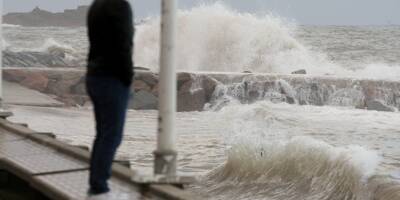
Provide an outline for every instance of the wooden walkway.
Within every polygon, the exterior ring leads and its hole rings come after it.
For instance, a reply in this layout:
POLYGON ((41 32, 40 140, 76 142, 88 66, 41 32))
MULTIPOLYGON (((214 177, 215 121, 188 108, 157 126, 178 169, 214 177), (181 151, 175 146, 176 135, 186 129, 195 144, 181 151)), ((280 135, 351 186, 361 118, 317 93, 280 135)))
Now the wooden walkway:
MULTIPOLYGON (((0 171, 6 171, 25 181, 31 187, 38 191, 48 198, 58 200, 85 200, 88 187, 88 163, 90 155, 88 151, 68 145, 55 139, 54 135, 47 133, 39 133, 29 129, 26 126, 12 123, 4 119, 0 118, 0 171)), ((138 179, 138 174, 128 168, 118 164, 114 164, 110 184, 112 191, 113 200, 158 199, 185 200, 190 200, 201 199, 186 191, 170 185, 148 185, 138 184, 133 181, 138 179)))

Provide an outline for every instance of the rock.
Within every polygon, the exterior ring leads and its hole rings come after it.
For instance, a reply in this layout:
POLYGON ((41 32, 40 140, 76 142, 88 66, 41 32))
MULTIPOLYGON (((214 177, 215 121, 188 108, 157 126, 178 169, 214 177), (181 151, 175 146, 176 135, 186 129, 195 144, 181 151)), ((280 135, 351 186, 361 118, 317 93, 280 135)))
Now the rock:
POLYGON ((49 81, 47 77, 43 74, 39 72, 28 72, 21 70, 11 69, 13 70, 4 70, 3 72, 3 76, 6 81, 8 81, 18 83, 26 87, 42 92, 44 92, 46 89, 49 81))
POLYGON ((289 104, 295 104, 296 102, 296 92, 290 84, 286 81, 282 80, 278 80, 277 83, 279 87, 280 91, 281 94, 285 96, 285 102, 289 104))
POLYGON ((249 71, 244 71, 241 73, 251 74, 253 72, 249 71))
POLYGON ((26 78, 20 84, 31 89, 43 92, 46 90, 49 80, 43 75, 39 73, 32 73, 28 76, 26 76, 26 78))
POLYGON ((51 48, 47 50, 49 51, 49 53, 58 57, 65 59, 66 57, 66 53, 63 49, 55 48, 51 48))
POLYGON ((177 78, 177 86, 179 91, 180 89, 183 85, 184 84, 189 81, 193 80, 194 78, 192 74, 183 72, 184 73, 178 73, 177 78))
POLYGON ((286 97, 286 103, 291 104, 295 104, 296 102, 296 101, 293 97, 287 96, 286 97))
POLYGON ((333 92, 330 96, 328 101, 327 104, 333 106, 342 106, 360 108, 365 108, 365 98, 364 94, 360 89, 356 88, 347 88, 343 89, 338 89, 333 92))
POLYGON ((79 73, 64 73, 66 74, 59 73, 57 74, 49 73, 49 83, 47 88, 46 93, 53 94, 58 95, 56 96, 61 96, 69 94, 74 95, 75 93, 79 95, 82 95, 83 90, 85 90, 84 85, 83 75, 79 73))
POLYGON ((394 112, 395 110, 395 109, 389 106, 385 105, 381 101, 377 100, 370 100, 366 101, 367 110, 383 111, 386 112, 394 112))
POLYGON ((296 93, 296 99, 298 99, 299 104, 302 105, 310 105, 323 106, 328 98, 330 98, 326 95, 328 94, 327 88, 323 85, 319 85, 318 83, 306 83, 308 84, 299 85, 301 86, 295 89, 296 93))
POLYGON ((89 101, 89 97, 84 95, 70 95, 69 97, 75 105, 84 106, 86 103, 87 102, 89 101))
POLYGON ((73 93, 75 95, 87 95, 86 86, 86 81, 85 77, 83 77, 77 82, 79 83, 77 83, 71 87, 71 93, 73 93))
POLYGON ((201 110, 203 110, 206 103, 207 103, 205 90, 202 88, 192 90, 193 81, 189 81, 184 84, 181 88, 178 93, 178 109, 177 107, 178 112, 203 111, 201 110))
POLYGON ((158 98, 154 95, 151 93, 147 91, 141 90, 133 95, 133 99, 131 101, 129 106, 131 109, 140 110, 156 110, 158 107, 158 98))
POLYGON ((6 80, 12 82, 20 83, 21 82, 26 78, 27 74, 27 73, 21 70, 11 69, 13 70, 4 70, 3 72, 3 76, 4 80, 6 80))
POLYGON ((298 70, 291 73, 292 74, 307 74, 306 70, 302 69, 300 70, 298 70))
POLYGON ((140 80, 144 82, 151 87, 154 87, 158 82, 158 75, 157 75, 153 73, 142 73, 139 75, 134 79, 139 80, 140 80))
POLYGON ((132 86, 135 92, 142 91, 146 91, 150 92, 151 91, 151 87, 147 85, 144 81, 140 80, 135 80, 132 86))
POLYGON ((159 85, 157 85, 159 84, 155 85, 152 89, 151 93, 154 95, 158 97, 159 94, 158 93, 159 85))
POLYGON ((57 81, 59 80, 50 79, 48 85, 48 86, 45 92, 47 93, 54 94, 58 96, 62 96, 64 95, 73 93, 72 90, 72 86, 76 84, 75 83, 63 80, 57 81))
POLYGON ((249 90, 247 93, 247 99, 246 97, 247 102, 245 103, 253 103, 260 99, 261 95, 262 97, 262 92, 257 90, 249 90))
POLYGON ((148 68, 137 66, 136 67, 135 65, 134 70, 141 71, 150 71, 150 69, 148 68))
POLYGON ((207 102, 209 102, 210 101, 213 94, 218 84, 220 84, 216 79, 206 76, 205 76, 202 81, 202 85, 205 93, 206 101, 207 102))

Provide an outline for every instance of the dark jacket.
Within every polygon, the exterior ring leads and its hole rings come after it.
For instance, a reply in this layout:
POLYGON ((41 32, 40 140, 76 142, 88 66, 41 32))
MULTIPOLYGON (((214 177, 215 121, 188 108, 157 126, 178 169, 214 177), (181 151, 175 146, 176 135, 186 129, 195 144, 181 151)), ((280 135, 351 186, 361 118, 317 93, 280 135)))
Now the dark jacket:
POLYGON ((90 45, 88 59, 88 76, 113 76, 120 80, 126 85, 131 85, 134 73, 132 57, 133 55, 133 38, 134 34, 133 13, 130 4, 125 0, 95 0, 90 8, 87 21, 89 41, 90 45))

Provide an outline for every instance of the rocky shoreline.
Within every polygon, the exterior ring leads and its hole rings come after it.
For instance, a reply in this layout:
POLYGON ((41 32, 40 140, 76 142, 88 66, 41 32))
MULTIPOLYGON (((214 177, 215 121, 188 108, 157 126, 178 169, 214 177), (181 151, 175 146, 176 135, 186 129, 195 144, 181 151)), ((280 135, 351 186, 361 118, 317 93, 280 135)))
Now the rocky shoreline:
MULTIPOLYGON (((86 94, 85 81, 85 71, 77 69, 68 69, 22 68, 6 68, 3 72, 3 76, 6 81, 17 83, 23 86, 51 96, 68 106, 87 106, 91 104, 86 94)), ((202 111, 205 104, 211 100, 211 96, 218 83, 214 79, 208 78, 201 81, 196 80, 193 74, 187 73, 179 73, 178 78, 178 111, 202 111), (192 88, 199 83, 203 89, 193 91, 192 88)), ((158 108, 158 74, 146 71, 137 71, 135 80, 132 86, 132 92, 134 97, 130 104, 130 109, 145 110, 153 110, 158 108)))
MULTIPOLYGON (((182 112, 191 111, 202 111, 206 109, 218 110, 233 99, 245 104, 253 103, 257 101, 266 100, 274 102, 284 102, 292 104, 322 106, 326 105, 351 107, 361 109, 384 111, 396 111, 400 109, 400 82, 382 81, 357 79, 325 77, 318 77, 306 75, 283 75, 240 73, 193 73, 179 72, 178 77, 178 111, 182 112)), ((90 106, 85 87, 84 70, 76 69, 22 68, 6 68, 3 73, 4 80, 17 83, 23 86, 51 96, 69 106, 90 106)), ((130 109, 145 110, 157 109, 159 88, 158 83, 158 74, 147 71, 138 71, 132 86, 133 100, 130 104, 130 109)))

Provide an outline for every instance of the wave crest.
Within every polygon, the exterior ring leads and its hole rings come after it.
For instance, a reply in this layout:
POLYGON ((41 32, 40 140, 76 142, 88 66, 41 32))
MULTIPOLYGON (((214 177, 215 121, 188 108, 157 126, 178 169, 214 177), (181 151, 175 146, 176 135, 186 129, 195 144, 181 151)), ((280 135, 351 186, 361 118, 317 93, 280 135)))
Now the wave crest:
MULTIPOLYGON (((334 65, 329 62, 323 54, 313 53, 306 47, 296 40, 293 36, 294 25, 287 22, 283 19, 272 15, 266 15, 261 17, 247 13, 240 13, 229 9, 219 3, 209 5, 203 5, 187 11, 179 11, 178 16, 178 69, 182 70, 197 71, 243 71, 247 70, 259 72, 266 72, 289 73, 300 68, 306 68, 309 72, 320 73, 335 73, 334 65)), ((159 18, 155 18, 139 26, 136 38, 136 49, 135 60, 139 65, 149 67, 157 71, 159 62, 158 58, 159 50, 159 18)))
POLYGON ((352 146, 345 148, 334 147, 324 142, 306 137, 297 137, 287 141, 269 142, 250 141, 237 143, 230 149, 226 163, 208 174, 202 182, 209 190, 204 192, 209 194, 212 199, 280 199, 294 200, 296 199, 313 200, 363 200, 370 199, 372 194, 369 193, 368 180, 374 173, 379 164, 381 159, 376 152, 367 150, 358 146, 352 146))

